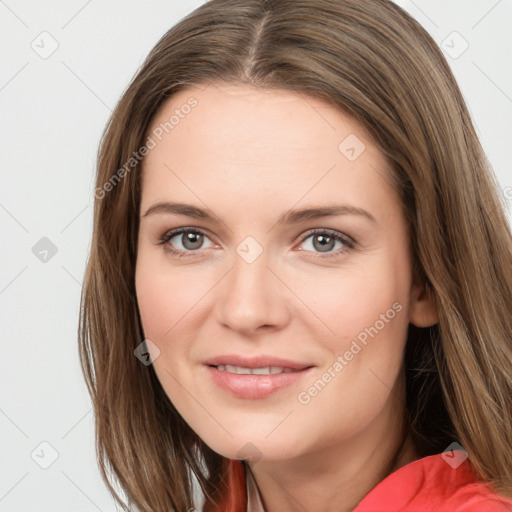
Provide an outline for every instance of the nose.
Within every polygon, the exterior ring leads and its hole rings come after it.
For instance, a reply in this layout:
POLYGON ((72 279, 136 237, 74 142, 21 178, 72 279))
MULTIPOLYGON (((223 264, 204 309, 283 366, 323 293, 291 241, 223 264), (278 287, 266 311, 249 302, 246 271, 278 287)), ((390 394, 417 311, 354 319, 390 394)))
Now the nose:
POLYGON ((249 263, 235 253, 232 268, 221 284, 220 292, 217 297, 216 308, 217 317, 220 323, 233 330, 246 335, 254 334, 258 329, 276 329, 283 328, 289 320, 289 307, 286 286, 278 276, 279 270, 270 267, 265 250, 255 261, 249 263))

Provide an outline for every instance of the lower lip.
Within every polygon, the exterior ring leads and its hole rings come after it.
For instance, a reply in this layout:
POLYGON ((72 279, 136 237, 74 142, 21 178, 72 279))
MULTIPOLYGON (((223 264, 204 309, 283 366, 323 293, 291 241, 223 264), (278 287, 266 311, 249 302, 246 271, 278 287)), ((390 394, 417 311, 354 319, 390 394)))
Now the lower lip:
POLYGON ((264 375, 242 374, 237 374, 219 370, 215 367, 210 366, 206 366, 207 371, 215 383, 222 389, 239 398, 252 399, 259 399, 267 397, 282 389, 298 383, 302 379, 313 369, 312 367, 292 372, 285 373, 264 375))

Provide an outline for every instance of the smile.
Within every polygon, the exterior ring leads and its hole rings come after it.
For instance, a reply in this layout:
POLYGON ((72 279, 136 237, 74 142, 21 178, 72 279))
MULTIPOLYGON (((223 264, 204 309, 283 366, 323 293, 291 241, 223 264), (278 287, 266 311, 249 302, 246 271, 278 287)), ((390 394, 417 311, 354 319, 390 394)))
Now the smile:
POLYGON ((219 365, 215 367, 220 371, 224 371, 240 375, 246 375, 250 374, 255 375, 272 375, 297 371, 291 368, 277 367, 266 367, 254 368, 244 367, 229 365, 219 365))
POLYGON ((222 356, 204 361, 202 367, 206 370, 208 378, 218 389, 231 396, 238 398, 255 400, 266 398, 283 390, 297 385, 314 370, 315 366, 289 360, 265 356, 246 358, 235 355, 222 356))

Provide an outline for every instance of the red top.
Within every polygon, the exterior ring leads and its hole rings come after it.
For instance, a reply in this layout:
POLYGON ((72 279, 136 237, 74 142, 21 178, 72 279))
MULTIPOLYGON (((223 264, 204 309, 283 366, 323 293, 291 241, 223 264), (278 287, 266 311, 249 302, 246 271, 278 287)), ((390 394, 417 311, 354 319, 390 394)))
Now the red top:
MULTIPOLYGON (((512 499, 507 499, 495 493, 486 485, 478 480, 467 459, 454 469, 443 457, 443 453, 420 459, 406 465, 389 475, 370 491, 356 507, 353 512, 512 512, 512 499)), ((229 469, 229 479, 231 492, 226 501, 218 507, 217 512, 247 512, 247 498, 246 477, 244 464, 238 460, 230 460, 229 469)))

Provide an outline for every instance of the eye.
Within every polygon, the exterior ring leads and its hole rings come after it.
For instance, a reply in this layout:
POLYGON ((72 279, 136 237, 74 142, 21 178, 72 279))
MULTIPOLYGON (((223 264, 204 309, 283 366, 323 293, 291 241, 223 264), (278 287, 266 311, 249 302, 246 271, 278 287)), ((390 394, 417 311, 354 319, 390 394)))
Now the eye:
MULTIPOLYGON (((159 244, 164 245, 166 251, 179 257, 183 257, 194 256, 201 249, 215 246, 209 239, 205 232, 197 228, 189 228, 180 228, 165 232, 159 239, 159 244), (205 240, 209 240, 211 245, 204 247, 205 240)), ((301 244, 306 246, 305 252, 316 252, 318 257, 327 257, 338 256, 356 247, 356 242, 350 237, 342 233, 333 230, 325 229, 317 229, 308 232, 306 236, 302 240, 301 244)))
POLYGON ((318 229, 309 232, 307 236, 302 240, 301 245, 304 245, 308 247, 307 252, 318 252, 320 257, 326 257, 337 256, 355 248, 356 242, 350 237, 334 230, 324 229, 318 229), (336 247, 337 250, 333 251, 336 247))
MULTIPOLYGON (((197 228, 179 228, 166 232, 160 239, 160 244, 165 246, 165 250, 180 257, 185 256, 193 256, 199 249, 203 249, 205 240, 210 240, 205 233, 197 228)), ((213 243, 209 246, 212 247, 213 243)))

